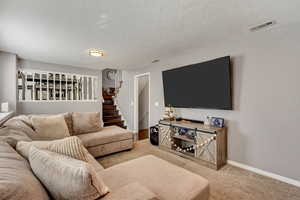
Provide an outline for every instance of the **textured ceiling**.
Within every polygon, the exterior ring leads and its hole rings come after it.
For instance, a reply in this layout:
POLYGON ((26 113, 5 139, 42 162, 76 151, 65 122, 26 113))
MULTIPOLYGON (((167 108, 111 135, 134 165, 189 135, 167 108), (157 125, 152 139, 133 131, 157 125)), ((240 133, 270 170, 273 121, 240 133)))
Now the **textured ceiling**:
POLYGON ((219 42, 227 38, 244 34, 249 34, 248 27, 270 20, 277 20, 277 26, 300 22, 300 0, 283 1, 265 0, 253 0, 249 1, 235 0, 222 1, 218 0, 9 0, 0 0, 0 49, 17 54, 22 58, 52 63, 87 67, 92 68, 137 68, 149 63, 155 59, 161 59, 190 48, 196 48, 219 42), (108 54, 104 57, 96 58, 88 56, 87 51, 91 47, 105 50, 108 54))

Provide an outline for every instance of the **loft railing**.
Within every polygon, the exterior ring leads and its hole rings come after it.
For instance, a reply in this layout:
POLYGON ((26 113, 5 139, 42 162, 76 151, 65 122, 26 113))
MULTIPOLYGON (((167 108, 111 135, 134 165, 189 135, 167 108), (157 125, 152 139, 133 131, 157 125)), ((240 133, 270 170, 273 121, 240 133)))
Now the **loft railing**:
POLYGON ((18 98, 19 102, 46 102, 69 101, 97 101, 98 99, 97 90, 98 92, 98 77, 94 76, 87 75, 66 73, 58 72, 47 71, 27 70, 18 70, 18 98))

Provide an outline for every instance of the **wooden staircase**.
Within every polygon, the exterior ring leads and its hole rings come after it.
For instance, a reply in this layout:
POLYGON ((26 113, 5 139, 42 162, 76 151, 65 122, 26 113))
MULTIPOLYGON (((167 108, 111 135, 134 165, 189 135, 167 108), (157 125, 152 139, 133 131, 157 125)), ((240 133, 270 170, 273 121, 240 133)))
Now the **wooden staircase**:
POLYGON ((102 108, 103 108, 103 118, 104 126, 108 126, 115 125, 125 129, 127 129, 127 126, 124 125, 124 121, 119 113, 115 104, 114 103, 115 89, 113 88, 109 88, 109 90, 105 89, 103 89, 103 98, 104 100, 102 108))

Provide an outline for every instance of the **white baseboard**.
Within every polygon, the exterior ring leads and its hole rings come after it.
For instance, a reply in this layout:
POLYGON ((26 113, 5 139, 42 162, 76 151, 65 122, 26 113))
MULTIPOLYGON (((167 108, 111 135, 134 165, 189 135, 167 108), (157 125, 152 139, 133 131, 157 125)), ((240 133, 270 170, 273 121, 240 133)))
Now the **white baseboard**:
POLYGON ((227 163, 234 166, 250 171, 261 175, 265 176, 281 181, 295 186, 300 187, 300 181, 295 180, 290 178, 285 177, 269 172, 256 168, 234 161, 230 160, 228 160, 227 163))

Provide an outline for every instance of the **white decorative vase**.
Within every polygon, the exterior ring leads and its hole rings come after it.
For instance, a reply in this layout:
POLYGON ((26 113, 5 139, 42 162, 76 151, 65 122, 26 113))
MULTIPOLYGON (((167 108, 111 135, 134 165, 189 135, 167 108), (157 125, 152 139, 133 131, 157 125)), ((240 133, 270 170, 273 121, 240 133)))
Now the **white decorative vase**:
POLYGON ((204 125, 210 125, 211 123, 211 117, 210 116, 206 116, 205 120, 204 121, 204 125))

